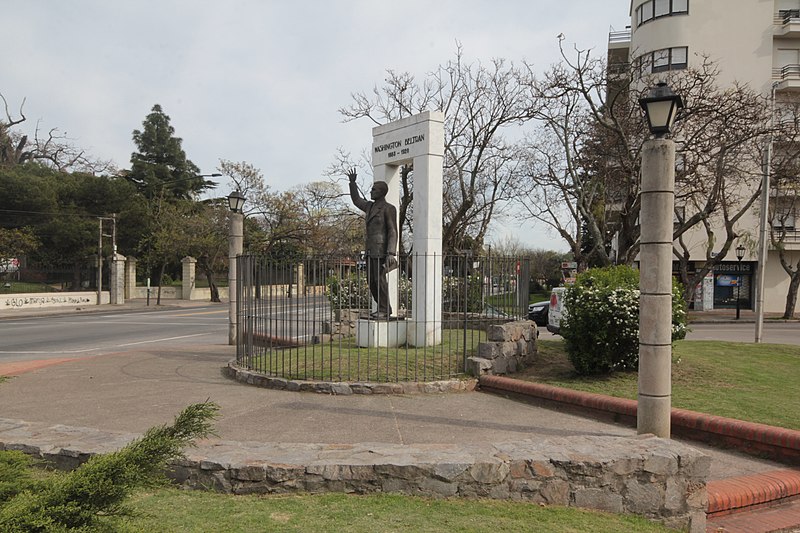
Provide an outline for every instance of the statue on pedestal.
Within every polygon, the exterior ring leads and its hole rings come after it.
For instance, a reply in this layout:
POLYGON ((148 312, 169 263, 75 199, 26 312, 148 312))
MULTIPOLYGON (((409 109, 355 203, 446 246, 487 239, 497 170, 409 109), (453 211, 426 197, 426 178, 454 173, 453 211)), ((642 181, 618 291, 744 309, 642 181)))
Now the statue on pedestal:
POLYGON ((349 192, 354 205, 365 212, 366 238, 365 247, 367 270, 367 277, 371 295, 377 304, 377 312, 371 314, 371 318, 386 319, 392 314, 387 276, 387 274, 398 266, 396 255, 398 236, 396 207, 384 200, 388 190, 388 185, 384 182, 374 182, 370 192, 371 202, 360 196, 356 183, 357 173, 355 167, 347 173, 349 180, 349 192))

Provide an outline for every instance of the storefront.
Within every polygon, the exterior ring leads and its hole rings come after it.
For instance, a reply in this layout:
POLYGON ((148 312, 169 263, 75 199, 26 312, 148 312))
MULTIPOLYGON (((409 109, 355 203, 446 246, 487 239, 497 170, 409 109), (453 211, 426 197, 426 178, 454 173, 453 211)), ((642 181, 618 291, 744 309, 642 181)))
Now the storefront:
MULTIPOLYGON (((731 262, 723 262, 715 266, 713 271, 708 273, 704 279, 699 282, 695 288, 694 299, 689 305, 690 309, 699 310, 722 309, 735 309, 738 297, 740 301, 740 309, 753 309, 753 277, 757 262, 733 261, 731 262)), ((679 279, 678 262, 673 262, 673 276, 679 279)), ((690 264, 690 275, 694 274, 696 264, 690 264)))
POLYGON ((737 308, 737 297, 741 309, 752 309, 752 280, 755 267, 755 262, 722 262, 714 267, 714 309, 737 308))

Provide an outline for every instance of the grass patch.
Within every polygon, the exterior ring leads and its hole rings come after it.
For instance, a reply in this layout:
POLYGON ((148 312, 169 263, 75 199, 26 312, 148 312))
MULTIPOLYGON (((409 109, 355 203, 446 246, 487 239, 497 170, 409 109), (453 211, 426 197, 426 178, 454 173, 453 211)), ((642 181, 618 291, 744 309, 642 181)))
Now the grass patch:
POLYGON ((310 344, 294 348, 272 349, 251 358, 251 368, 262 373, 293 379, 332 381, 429 381, 463 376, 465 358, 475 354, 479 343, 487 340, 485 331, 471 329, 465 330, 445 329, 442 333, 442 344, 426 347, 403 346, 399 348, 363 348, 356 345, 355 337, 351 336, 319 344, 310 344))
MULTIPOLYGON (((672 373, 672 406, 710 414, 793 429, 800 429, 800 390, 796 385, 796 376, 800 375, 800 346, 706 341, 683 341, 674 343, 672 373)), ((605 376, 585 377, 577 376, 565 353, 563 342, 540 340, 538 357, 535 364, 515 377, 567 388, 636 400, 638 385, 636 372, 620 372, 605 376)))
POLYGON ((0 294, 11 294, 32 293, 57 292, 60 290, 46 283, 13 281, 0 281, 0 294))
POLYGON ((166 489, 137 495, 131 504, 140 514, 119 524, 118 531, 125 533, 148 531, 190 532, 205 531, 247 532, 264 531, 287 532, 291 531, 346 532, 509 532, 530 531, 616 533, 620 531, 635 532, 665 532, 670 530, 639 517, 587 511, 572 508, 544 507, 528 503, 487 500, 475 501, 451 499, 437 500, 397 495, 347 495, 341 494, 270 496, 233 496, 202 492, 166 489))

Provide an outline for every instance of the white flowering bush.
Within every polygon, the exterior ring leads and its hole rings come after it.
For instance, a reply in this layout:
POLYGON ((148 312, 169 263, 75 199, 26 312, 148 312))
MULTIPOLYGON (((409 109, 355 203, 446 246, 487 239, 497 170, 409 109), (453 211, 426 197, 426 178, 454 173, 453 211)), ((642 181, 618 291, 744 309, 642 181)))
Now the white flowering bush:
MULTIPOLYGON (((579 275, 574 285, 565 291, 565 306, 568 311, 562 320, 560 330, 570 359, 578 374, 595 374, 637 369, 639 346, 639 271, 627 266, 617 266, 590 270, 579 275)), ((673 280, 672 340, 679 340, 686 336, 686 309, 679 284, 673 280)))
MULTIPOLYGON (((326 295, 333 309, 370 309, 372 305, 372 300, 367 281, 366 275, 352 274, 342 279, 331 275, 326 281, 326 295)), ((399 302, 394 302, 394 296, 392 297, 394 306, 398 309, 411 308, 411 282, 403 273, 398 280, 399 302)))
POLYGON ((327 279, 327 286, 326 295, 330 302, 333 309, 370 309, 371 305, 371 298, 366 276, 353 274, 343 278, 332 276, 327 279))

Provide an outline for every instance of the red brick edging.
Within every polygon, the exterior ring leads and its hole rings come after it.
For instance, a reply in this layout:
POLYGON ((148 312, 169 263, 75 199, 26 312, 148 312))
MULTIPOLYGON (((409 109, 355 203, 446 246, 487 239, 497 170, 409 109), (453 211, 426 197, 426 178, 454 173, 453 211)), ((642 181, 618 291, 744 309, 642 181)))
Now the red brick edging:
POLYGON ((771 472, 712 481, 707 482, 708 504, 707 517, 715 517, 771 505, 779 504, 800 494, 800 471, 794 470, 777 470, 771 472))
MULTIPOLYGON (((706 442, 720 444, 753 454, 766 455, 778 461, 794 465, 800 464, 800 431, 705 414, 683 409, 673 408, 671 414, 671 425, 673 435, 706 442)), ((573 390, 499 376, 487 376, 479 377, 480 388, 509 392, 612 415, 615 419, 629 423, 636 418, 637 402, 632 400, 573 390)))

